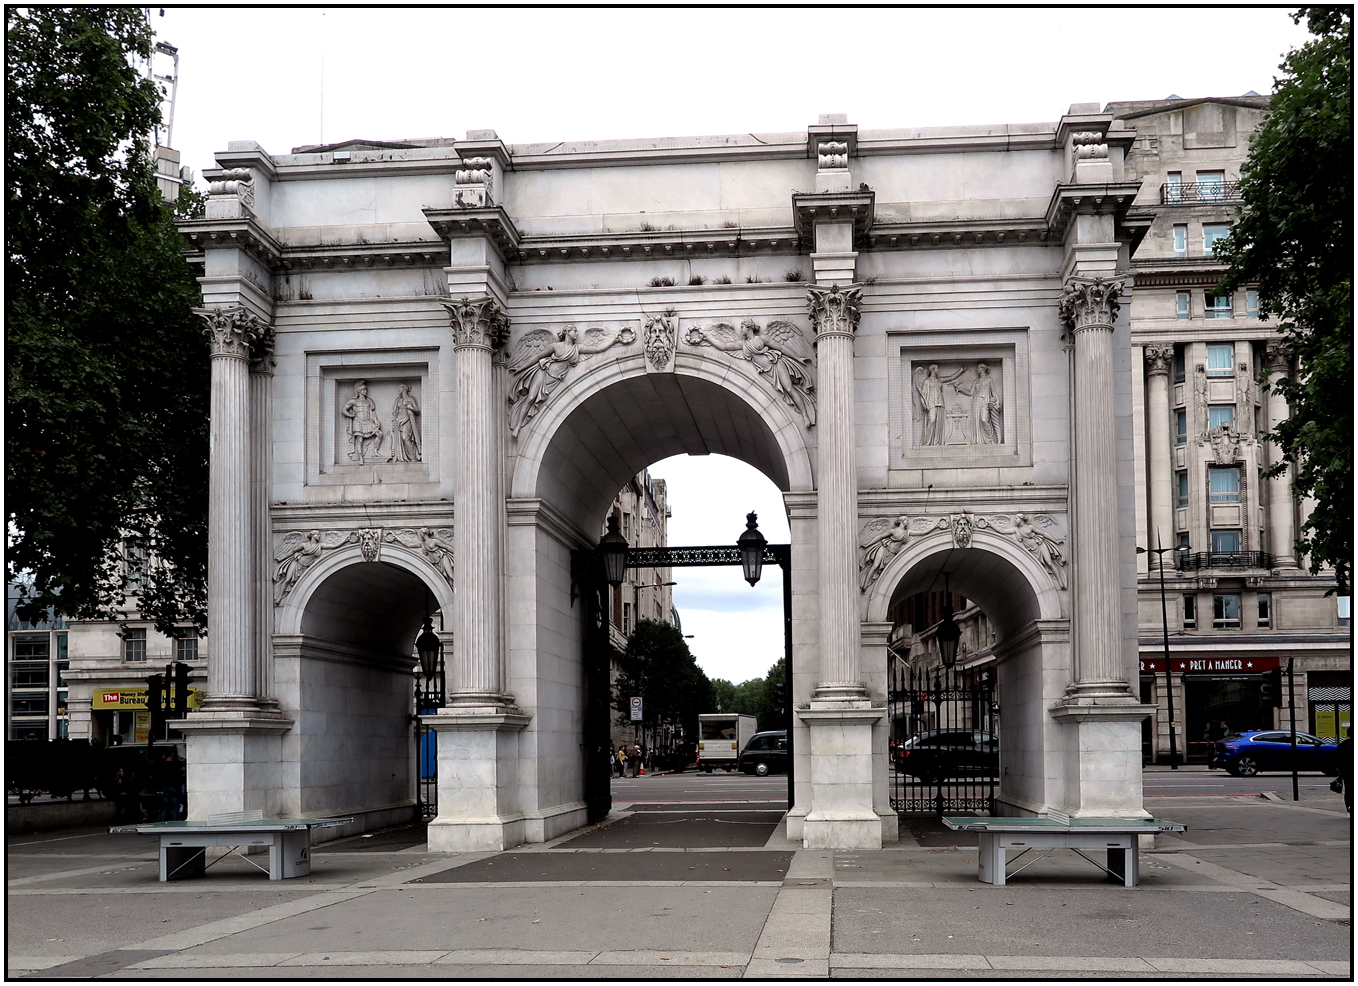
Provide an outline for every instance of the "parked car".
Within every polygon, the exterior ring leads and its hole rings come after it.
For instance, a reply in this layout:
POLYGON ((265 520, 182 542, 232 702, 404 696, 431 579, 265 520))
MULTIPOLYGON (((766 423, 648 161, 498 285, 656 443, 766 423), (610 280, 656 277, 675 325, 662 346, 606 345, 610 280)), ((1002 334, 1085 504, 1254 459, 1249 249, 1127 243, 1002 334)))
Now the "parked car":
MULTIPOLYGON (((1214 756, 1208 767, 1212 769, 1221 768, 1236 776, 1253 776, 1264 770, 1290 771, 1292 767, 1291 732, 1286 730, 1257 730, 1229 735, 1215 744, 1214 756)), ((1336 741, 1324 739, 1298 731, 1296 735, 1296 769, 1303 771, 1319 771, 1331 775, 1337 774, 1336 741)))
POLYGON ((748 742, 738 757, 737 766, 743 773, 765 776, 772 773, 786 773, 788 769, 787 733, 783 730, 756 733, 748 742))
POLYGON ((905 741, 897 743, 891 751, 895 769, 929 782, 945 778, 961 776, 998 776, 998 739, 990 734, 979 730, 937 730, 921 733, 905 741))

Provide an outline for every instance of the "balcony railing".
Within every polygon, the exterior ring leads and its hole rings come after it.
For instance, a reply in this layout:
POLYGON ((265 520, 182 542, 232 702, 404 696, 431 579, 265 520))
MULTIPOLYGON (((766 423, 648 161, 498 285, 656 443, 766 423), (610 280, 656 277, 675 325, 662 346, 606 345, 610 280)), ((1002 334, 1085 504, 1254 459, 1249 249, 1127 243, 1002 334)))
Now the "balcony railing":
POLYGON ((1234 203, 1243 201, 1239 182, 1200 182, 1196 183, 1163 183, 1160 190, 1160 205, 1188 205, 1234 203))
POLYGON ((1270 553, 1258 551, 1239 551, 1237 552, 1204 552, 1192 553, 1184 552, 1177 555, 1178 568, 1182 571, 1193 571, 1207 569, 1268 569, 1272 567, 1270 553))

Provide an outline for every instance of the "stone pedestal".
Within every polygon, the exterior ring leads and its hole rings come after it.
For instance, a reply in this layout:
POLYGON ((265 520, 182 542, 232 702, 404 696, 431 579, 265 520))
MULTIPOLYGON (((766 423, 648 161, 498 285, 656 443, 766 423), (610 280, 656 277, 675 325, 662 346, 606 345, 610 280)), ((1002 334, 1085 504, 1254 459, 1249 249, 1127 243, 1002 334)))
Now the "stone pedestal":
POLYGON ((885 713, 884 707, 873 708, 867 700, 833 701, 818 697, 809 708, 797 710, 797 716, 810 727, 811 759, 811 782, 805 796, 802 787, 798 787, 798 797, 810 796, 810 807, 802 823, 802 841, 806 849, 880 849, 883 842, 883 821, 873 807, 873 772, 872 733, 874 725, 885 713))
POLYGON ((189 819, 204 819, 216 814, 259 809, 269 818, 291 813, 283 802, 286 785, 282 772, 286 769, 281 756, 280 737, 294 725, 293 720, 275 716, 249 716, 232 711, 196 713, 188 719, 170 722, 170 727, 185 733, 189 819))
POLYGON ((1121 706, 1061 704, 1050 710, 1054 719, 1066 726, 1065 775, 1065 813, 1072 817, 1150 817, 1142 802, 1141 720, 1155 712, 1155 706, 1129 703, 1121 706))
POLYGON ((428 849, 437 852, 501 851, 522 844, 527 839, 527 822, 517 799, 520 732, 531 718, 517 710, 508 712, 499 707, 463 708, 453 712, 446 710, 420 718, 437 733, 439 815, 428 825, 428 849))

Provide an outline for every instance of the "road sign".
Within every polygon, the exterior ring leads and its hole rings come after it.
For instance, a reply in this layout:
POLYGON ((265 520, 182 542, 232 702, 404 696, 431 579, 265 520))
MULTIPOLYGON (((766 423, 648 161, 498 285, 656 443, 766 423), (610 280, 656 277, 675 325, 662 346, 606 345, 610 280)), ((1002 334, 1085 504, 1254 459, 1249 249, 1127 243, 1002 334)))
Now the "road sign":
POLYGON ((634 722, 638 722, 643 720, 643 702, 642 698, 638 696, 630 697, 630 719, 634 722))

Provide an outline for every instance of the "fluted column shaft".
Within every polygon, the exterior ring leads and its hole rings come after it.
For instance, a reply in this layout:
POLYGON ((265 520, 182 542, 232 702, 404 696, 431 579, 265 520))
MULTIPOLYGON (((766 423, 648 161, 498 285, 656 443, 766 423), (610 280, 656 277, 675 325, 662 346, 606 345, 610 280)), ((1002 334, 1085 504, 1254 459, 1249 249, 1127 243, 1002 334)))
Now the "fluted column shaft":
MULTIPOLYGON (((1286 461, 1282 448, 1275 443, 1270 443, 1270 464, 1283 463, 1283 470, 1279 475, 1269 479, 1268 527, 1269 531, 1269 550, 1274 560, 1274 567, 1280 569, 1296 569, 1296 506, 1293 501, 1291 464, 1286 461)), ((1267 398, 1268 427, 1272 430, 1289 417, 1290 412, 1286 398, 1275 386, 1270 386, 1267 398)), ((1274 379, 1286 377, 1290 368, 1290 354, 1284 346, 1270 345, 1266 351, 1267 366, 1274 379)))
POLYGON ((453 616, 454 643, 449 702, 453 705, 496 704, 501 692, 499 649, 501 604, 499 586, 500 560, 499 505, 496 501, 499 421, 495 416, 492 351, 503 342, 507 321, 492 300, 446 302, 452 321, 456 358, 458 442, 454 487, 456 518, 454 527, 458 578, 454 593, 453 616))
MULTIPOLYGON (((1172 452, 1170 438, 1169 370, 1173 359, 1173 347, 1147 347, 1145 351, 1147 378, 1147 415, 1146 428, 1149 463, 1150 527, 1147 546, 1153 548, 1171 545, 1174 528, 1174 493, 1172 485, 1172 452)), ((1158 567, 1165 558, 1164 554, 1150 554, 1150 567, 1158 567)))
POLYGON ((254 696, 262 702, 273 705, 273 669, 272 658, 273 606, 269 496, 273 442, 271 432, 271 404, 274 362, 272 357, 273 335, 270 329, 256 346, 250 364, 249 380, 251 433, 250 452, 251 456, 250 527, 252 539, 252 577, 254 601, 254 696))
POLYGON ((809 291, 809 310, 817 331, 818 442, 817 511, 818 586, 820 611, 819 634, 823 678, 817 693, 832 689, 862 692, 858 664, 859 641, 856 550, 857 521, 854 392, 854 334, 858 325, 861 290, 813 287, 809 291))
POLYGON ((1110 399, 1114 392, 1114 358, 1113 335, 1121 283, 1097 279, 1068 281, 1061 308, 1062 317, 1074 335, 1074 479, 1076 488, 1073 545, 1076 566, 1075 655, 1076 681, 1072 691, 1093 697, 1104 695, 1126 696, 1130 690, 1121 666, 1121 625, 1117 462, 1114 423, 1110 399))
POLYGON ((256 546, 252 525, 250 351, 250 347, 268 327, 242 307, 197 311, 206 320, 211 349, 208 595, 209 654, 207 710, 255 710, 256 686, 253 557, 256 546))

